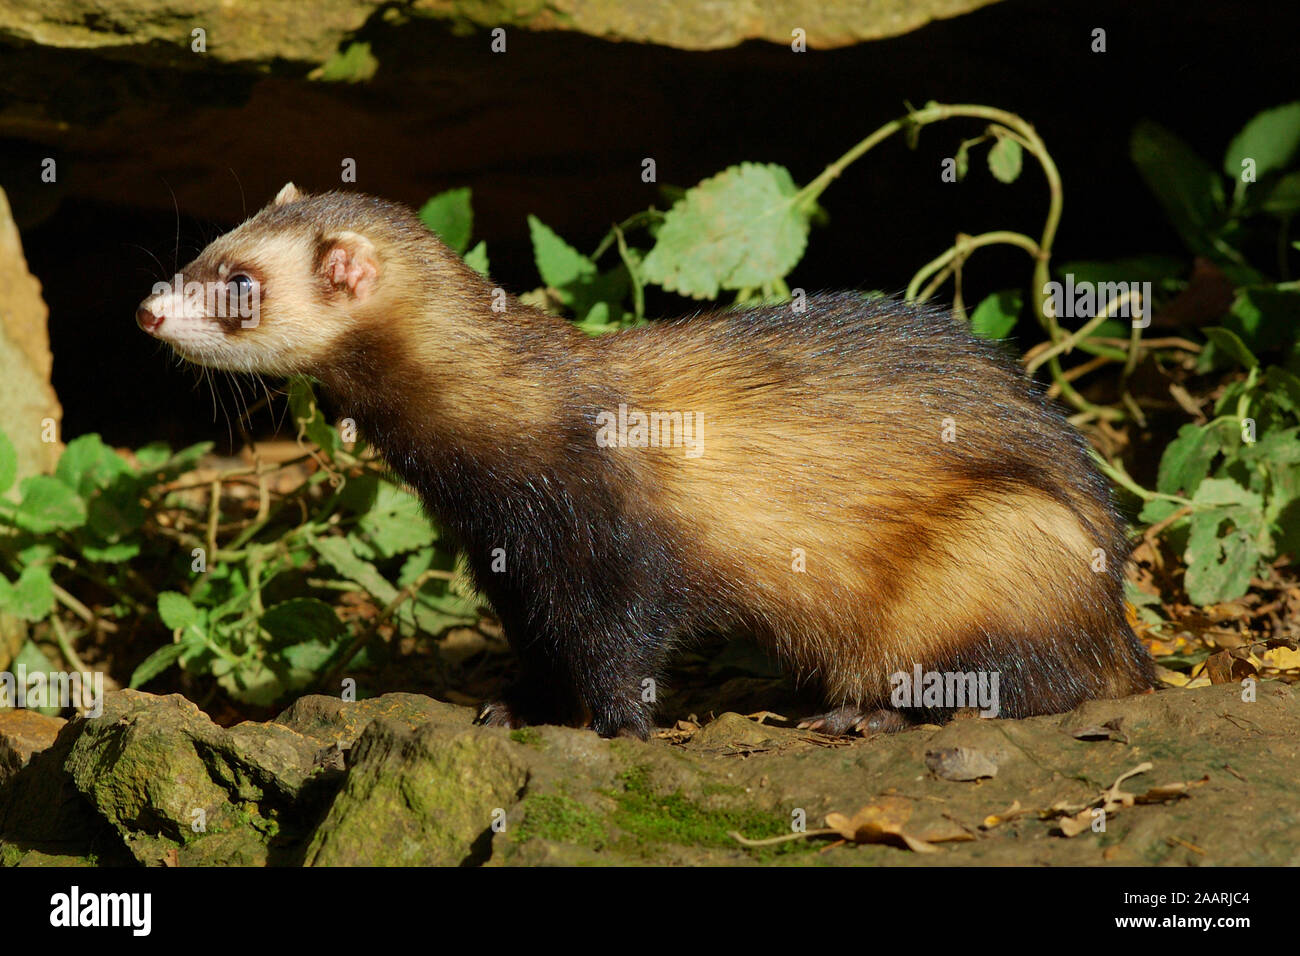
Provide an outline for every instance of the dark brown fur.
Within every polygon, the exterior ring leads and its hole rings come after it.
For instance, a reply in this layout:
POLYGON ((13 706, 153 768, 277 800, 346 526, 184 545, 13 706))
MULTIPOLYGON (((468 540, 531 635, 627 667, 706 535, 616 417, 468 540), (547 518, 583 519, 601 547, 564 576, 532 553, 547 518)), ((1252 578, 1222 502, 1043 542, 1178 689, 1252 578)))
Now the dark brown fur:
POLYGON ((1125 531, 1082 439, 997 346, 974 338, 947 314, 850 294, 814 296, 800 315, 784 305, 708 314, 589 339, 566 322, 509 300, 506 313, 492 312, 493 288, 426 232, 406 207, 350 194, 294 195, 212 244, 185 275, 214 275, 220 263, 257 271, 264 281, 262 323, 227 335, 251 370, 313 373, 465 549, 479 586, 492 602, 523 667, 519 683, 485 715, 496 723, 589 722, 602 734, 647 734, 653 707, 642 701, 643 680, 658 678, 673 645, 701 632, 748 633, 776 651, 799 678, 820 684, 833 713, 823 726, 838 732, 889 706, 889 674, 925 670, 1000 673, 1003 717, 1062 711, 1087 699, 1144 691, 1153 685, 1150 661, 1126 622, 1123 595, 1125 531), (596 445, 597 416, 620 406, 703 414, 703 455, 688 459, 681 448, 601 448, 596 445), (342 262, 375 265, 373 285, 332 282, 326 265, 337 248, 342 262), (278 335, 301 347, 301 364, 287 363, 282 343, 262 361, 259 342, 278 335), (493 550, 504 549, 505 571, 493 571, 493 550))

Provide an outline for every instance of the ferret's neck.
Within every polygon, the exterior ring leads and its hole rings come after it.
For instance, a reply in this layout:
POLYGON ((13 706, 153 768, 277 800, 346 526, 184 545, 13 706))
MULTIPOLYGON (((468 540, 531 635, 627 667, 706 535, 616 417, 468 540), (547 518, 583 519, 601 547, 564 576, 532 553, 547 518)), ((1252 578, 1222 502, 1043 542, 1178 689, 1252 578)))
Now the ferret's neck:
POLYGON ((504 314, 467 307, 455 317, 408 311, 401 320, 369 321, 349 340, 347 352, 316 374, 336 403, 339 417, 351 417, 392 468, 419 491, 429 506, 448 521, 462 517, 466 495, 480 495, 485 485, 546 472, 554 463, 553 436, 587 417, 577 397, 601 391, 596 352, 587 338, 567 322, 511 301, 504 314))

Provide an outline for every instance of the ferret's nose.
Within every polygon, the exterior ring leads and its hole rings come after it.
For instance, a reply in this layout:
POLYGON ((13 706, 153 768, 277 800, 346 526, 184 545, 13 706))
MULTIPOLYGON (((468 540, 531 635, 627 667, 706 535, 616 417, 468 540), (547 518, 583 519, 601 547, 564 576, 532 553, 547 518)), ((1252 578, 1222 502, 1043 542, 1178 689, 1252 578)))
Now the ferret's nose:
POLYGON ((136 314, 136 321, 141 329, 154 335, 164 322, 164 316, 156 315, 146 301, 138 307, 136 314))

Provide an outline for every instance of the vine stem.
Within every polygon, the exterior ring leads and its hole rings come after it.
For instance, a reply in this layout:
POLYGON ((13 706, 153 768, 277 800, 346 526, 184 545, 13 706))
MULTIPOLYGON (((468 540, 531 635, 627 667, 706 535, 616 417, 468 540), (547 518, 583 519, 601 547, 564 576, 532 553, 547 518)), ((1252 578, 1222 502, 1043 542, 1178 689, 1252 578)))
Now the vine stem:
POLYGON ((924 301, 928 294, 918 298, 918 291, 922 283, 931 275, 947 266, 957 258, 965 258, 976 249, 995 244, 1007 244, 1023 248, 1037 259, 1040 249, 1039 243, 1024 234, 1010 231, 993 231, 974 236, 959 235, 955 244, 933 260, 921 267, 912 279, 907 288, 906 297, 910 300, 924 301))
POLYGON ((1032 374, 1037 368, 1061 354, 1070 351, 1092 331, 1108 320, 1112 319, 1120 307, 1136 299, 1140 301, 1140 294, 1131 290, 1123 295, 1108 301, 1104 309, 1083 326, 1067 337, 1059 340, 1031 359, 1027 358, 1025 365, 1027 373, 1032 374))
POLYGON ((1004 110, 976 104, 931 104, 883 125, 825 168, 821 173, 795 194, 794 201, 803 204, 812 203, 851 164, 875 146, 902 130, 915 129, 953 118, 972 118, 988 120, 1002 125, 1037 159, 1047 182, 1049 193, 1049 206, 1042 233, 1032 253, 1035 257, 1034 292, 1040 322, 1051 331, 1055 332, 1055 321, 1045 308, 1051 250, 1061 219, 1063 207, 1063 192, 1059 171, 1034 127, 1019 116, 1004 110))
POLYGON ((1189 499, 1179 496, 1150 491, 1137 484, 1120 465, 1113 464, 1095 450, 1091 450, 1091 455, 1102 471, 1115 482, 1144 501, 1161 500, 1167 500, 1189 508, 1196 508, 1195 504, 1189 499))
MULTIPOLYGON (((940 271, 939 283, 956 271, 956 265, 970 252, 985 245, 1008 243, 1024 249, 1033 257, 1032 293, 1037 321, 1046 330, 1053 350, 1046 358, 1047 368, 1062 398, 1075 408, 1093 418, 1112 422, 1125 418, 1124 410, 1092 404, 1070 384, 1059 362, 1059 354, 1082 342, 1084 336, 1072 335, 1064 348, 1055 310, 1049 308, 1050 258, 1063 211, 1063 190, 1059 171, 1033 125, 1006 110, 974 104, 931 104, 881 126, 833 162, 791 198, 792 203, 809 207, 849 165, 880 143, 902 130, 917 130, 929 124, 955 118, 982 119, 1001 126, 1001 134, 1015 140, 1038 161, 1048 186, 1049 204, 1040 238, 1036 241, 1014 232, 996 232, 968 238, 960 237, 955 245, 923 268, 909 285, 909 297, 915 296, 928 276, 940 271)), ((1136 338, 1130 340, 1125 366, 1131 370, 1136 338)))
POLYGON ((88 672, 88 670, 75 651, 58 614, 54 613, 49 616, 58 647, 73 670, 79 672, 88 672))

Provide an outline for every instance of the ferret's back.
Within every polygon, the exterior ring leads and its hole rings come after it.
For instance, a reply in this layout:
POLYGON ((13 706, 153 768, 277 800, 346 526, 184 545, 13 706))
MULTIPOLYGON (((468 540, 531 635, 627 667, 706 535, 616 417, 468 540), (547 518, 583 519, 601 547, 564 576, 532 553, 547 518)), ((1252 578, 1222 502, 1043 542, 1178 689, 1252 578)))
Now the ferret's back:
MULTIPOLYGON (((1009 665, 1039 638, 1071 642, 1041 622, 1045 613, 1085 631, 1113 631, 1114 594, 1125 556, 1122 526, 1080 437, 997 344, 977 339, 949 316, 893 301, 838 295, 811 297, 803 314, 782 306, 684 319, 665 329, 631 330, 605 344, 617 390, 631 408, 698 416, 699 457, 687 457, 680 448, 620 448, 616 452, 647 495, 654 515, 673 522, 697 579, 680 584, 738 596, 737 602, 700 600, 702 616, 746 604, 746 620, 700 620, 700 626, 738 626, 762 633, 804 672, 818 675, 831 695, 852 699, 866 687, 884 694, 883 677, 918 658, 964 664, 981 647, 993 669, 1009 665), (1102 554, 1102 575, 1091 565, 1102 554)), ((1073 696, 1068 674, 1047 690, 1022 685, 1008 706, 1028 713, 1044 708, 1036 692, 1073 696)), ((1079 661, 1081 673, 1097 662, 1079 661)))

